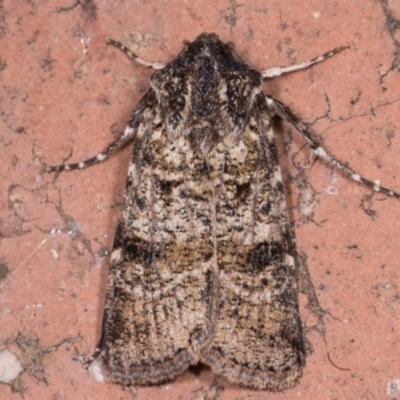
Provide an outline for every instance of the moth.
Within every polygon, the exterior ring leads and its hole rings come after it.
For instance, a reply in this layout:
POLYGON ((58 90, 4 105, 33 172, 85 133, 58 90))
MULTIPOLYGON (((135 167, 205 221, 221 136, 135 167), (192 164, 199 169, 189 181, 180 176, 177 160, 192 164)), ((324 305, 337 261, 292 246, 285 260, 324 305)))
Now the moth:
POLYGON ((298 308, 295 267, 295 246, 291 234, 271 119, 278 117, 290 123, 300 132, 316 156, 328 162, 355 181, 396 198, 400 195, 360 176, 328 154, 287 107, 262 91, 262 80, 309 67, 347 48, 343 46, 302 64, 270 69, 260 72, 250 68, 234 51, 232 45, 223 43, 216 34, 203 33, 190 43, 186 43, 178 57, 168 64, 148 63, 114 40, 108 41, 139 63, 153 67, 155 71, 150 79, 150 88, 138 105, 124 133, 97 156, 79 163, 48 167, 48 171, 81 169, 105 160, 122 142, 133 140, 133 148, 111 261, 100 343, 91 359, 92 367, 101 370, 107 380, 126 385, 150 385, 174 379, 190 366, 201 362, 211 367, 215 373, 246 387, 272 391, 280 391, 294 386, 301 376, 305 363, 305 350, 298 308))

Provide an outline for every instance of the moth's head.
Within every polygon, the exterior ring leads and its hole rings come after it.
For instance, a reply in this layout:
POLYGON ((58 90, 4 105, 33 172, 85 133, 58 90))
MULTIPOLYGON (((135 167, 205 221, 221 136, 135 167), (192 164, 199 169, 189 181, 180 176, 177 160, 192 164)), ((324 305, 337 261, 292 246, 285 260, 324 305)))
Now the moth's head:
POLYGON ((170 135, 190 134, 198 128, 211 132, 211 136, 222 138, 229 134, 240 136, 249 117, 256 95, 261 92, 261 75, 256 71, 251 69, 234 51, 232 45, 223 43, 215 33, 203 33, 192 42, 187 42, 179 56, 162 69, 155 72, 151 78, 151 86, 155 90, 159 104, 165 120, 167 130, 170 135))
POLYGON ((247 71, 249 68, 247 64, 235 53, 232 43, 225 43, 220 40, 219 36, 214 33, 202 33, 192 42, 184 42, 185 47, 179 56, 180 59, 189 62, 195 62, 207 58, 212 58, 215 62, 220 64, 219 68, 225 68, 229 70, 235 70, 243 72, 247 71))

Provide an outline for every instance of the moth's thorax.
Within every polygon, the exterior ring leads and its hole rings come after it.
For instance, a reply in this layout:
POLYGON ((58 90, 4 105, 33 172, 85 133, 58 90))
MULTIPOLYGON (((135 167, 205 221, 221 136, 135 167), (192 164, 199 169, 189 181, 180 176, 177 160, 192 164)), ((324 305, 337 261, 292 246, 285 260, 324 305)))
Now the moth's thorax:
POLYGON ((193 130, 200 129, 198 140, 202 141, 206 136, 208 142, 229 135, 241 135, 249 117, 257 94, 261 93, 262 80, 260 73, 252 69, 235 54, 231 46, 221 42, 216 34, 202 34, 193 43, 187 43, 180 55, 173 61, 160 70, 155 72, 150 79, 151 85, 155 91, 165 119, 167 132, 172 137, 182 134, 188 134, 188 129, 194 134, 193 130), (204 129, 208 130, 206 135, 204 129))

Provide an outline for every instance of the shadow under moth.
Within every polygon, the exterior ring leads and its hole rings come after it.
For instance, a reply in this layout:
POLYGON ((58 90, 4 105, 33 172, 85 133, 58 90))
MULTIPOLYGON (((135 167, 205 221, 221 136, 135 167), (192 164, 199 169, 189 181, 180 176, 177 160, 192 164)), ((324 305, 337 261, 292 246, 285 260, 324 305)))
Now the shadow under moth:
POLYGON ((48 167, 48 171, 81 169, 105 160, 122 143, 132 139, 133 148, 111 260, 100 343, 90 360, 91 367, 102 373, 105 379, 125 385, 141 385, 156 384, 173 379, 192 365, 202 362, 232 382, 254 389, 280 391, 294 386, 301 376, 305 363, 305 352, 298 308, 295 266, 295 245, 291 234, 272 124, 274 116, 285 120, 299 131, 316 156, 328 162, 355 181, 390 196, 400 198, 398 194, 360 176, 326 152, 287 107, 261 91, 263 79, 306 68, 349 47, 343 46, 302 64, 268 69, 261 72, 251 69, 234 51, 231 45, 223 43, 216 34, 203 33, 190 43, 186 43, 178 57, 166 65, 145 62, 115 40, 108 41, 137 62, 156 69, 150 79, 150 88, 138 105, 124 133, 97 156, 79 163, 48 167))

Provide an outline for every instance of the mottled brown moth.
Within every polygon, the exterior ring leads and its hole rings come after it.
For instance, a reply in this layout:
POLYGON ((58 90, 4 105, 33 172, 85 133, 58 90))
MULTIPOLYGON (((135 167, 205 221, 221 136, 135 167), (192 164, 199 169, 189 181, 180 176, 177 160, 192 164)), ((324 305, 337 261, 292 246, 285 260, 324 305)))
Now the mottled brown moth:
POLYGON ((80 169, 103 161, 123 142, 130 139, 134 142, 122 207, 111 259, 106 302, 99 345, 91 360, 93 370, 100 370, 107 380, 127 385, 157 384, 174 378, 200 361, 231 381, 250 388, 280 391, 294 386, 301 376, 305 361, 302 327, 298 310, 295 270, 295 246, 291 236, 276 145, 272 128, 272 117, 284 119, 299 131, 316 155, 336 167, 355 181, 396 198, 400 195, 360 176, 326 152, 287 107, 262 92, 262 80, 309 67, 347 48, 343 46, 302 64, 265 70, 261 73, 250 68, 233 50, 232 46, 222 43, 216 34, 201 34, 193 43, 186 43, 178 57, 166 65, 146 62, 114 40, 108 42, 121 49, 131 58, 156 70, 150 78, 150 88, 138 105, 124 133, 97 156, 79 163, 48 167, 49 171, 80 169))

